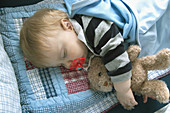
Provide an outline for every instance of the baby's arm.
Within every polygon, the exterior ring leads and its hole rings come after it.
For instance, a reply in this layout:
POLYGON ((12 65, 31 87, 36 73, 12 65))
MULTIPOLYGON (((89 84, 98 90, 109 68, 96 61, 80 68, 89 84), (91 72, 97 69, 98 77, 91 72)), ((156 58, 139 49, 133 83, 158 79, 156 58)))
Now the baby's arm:
POLYGON ((130 88, 131 68, 132 68, 131 63, 128 57, 128 55, 124 48, 124 40, 121 33, 120 33, 119 29, 115 23, 105 20, 98 18, 86 16, 78 15, 73 18, 82 26, 82 27, 86 37, 86 39, 88 46, 93 53, 102 57, 102 60, 108 72, 108 74, 111 78, 111 80, 114 84, 114 86, 117 92, 117 96, 121 104, 126 107, 127 106, 133 106, 137 104, 137 103, 134 98, 133 94, 130 88), (125 82, 120 82, 120 81, 124 81, 125 82))
POLYGON ((127 109, 129 108, 129 109, 138 104, 135 99, 131 89, 130 87, 131 85, 131 79, 128 79, 128 80, 120 82, 117 82, 113 83, 114 87, 116 91, 117 97, 120 102, 121 105, 127 109))

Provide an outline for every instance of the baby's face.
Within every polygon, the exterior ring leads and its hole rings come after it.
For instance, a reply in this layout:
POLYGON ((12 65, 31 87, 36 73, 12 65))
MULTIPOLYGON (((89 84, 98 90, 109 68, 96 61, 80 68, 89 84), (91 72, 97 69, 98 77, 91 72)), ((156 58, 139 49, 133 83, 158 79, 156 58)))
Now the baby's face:
POLYGON ((47 66, 54 67, 54 66, 58 66, 62 65, 68 68, 72 65, 73 60, 83 57, 86 58, 87 54, 88 54, 88 50, 84 43, 78 39, 77 35, 74 30, 62 30, 58 32, 57 31, 57 35, 53 37, 49 37, 50 50, 46 53, 48 56, 47 62, 48 62, 47 66))

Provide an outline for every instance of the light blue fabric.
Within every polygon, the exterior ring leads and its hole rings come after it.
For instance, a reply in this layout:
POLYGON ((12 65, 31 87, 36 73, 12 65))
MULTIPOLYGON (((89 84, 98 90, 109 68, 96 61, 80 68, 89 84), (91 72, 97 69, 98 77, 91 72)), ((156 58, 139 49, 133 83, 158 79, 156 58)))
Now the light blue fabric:
MULTIPOLYGON (((91 0, 90 2, 87 0, 65 0, 66 5, 69 13, 70 15, 70 17, 72 17, 76 14, 82 14, 97 17, 109 20, 115 22, 122 30, 123 28, 123 36, 125 40, 125 43, 129 43, 133 44, 138 42, 138 38, 137 17, 136 19, 135 14, 136 10, 132 11, 132 7, 127 4, 128 2, 127 3, 120 0, 91 0)), ((127 47, 127 44, 126 45, 127 47)))
POLYGON ((0 35, 0 113, 21 113, 20 97, 19 94, 18 86, 14 70, 7 54, 5 50, 4 51, 3 41, 1 36, 1 32, 0 35))
POLYGON ((139 38, 141 45, 142 50, 140 54, 140 57, 152 54, 154 54, 160 50, 164 48, 170 48, 170 32, 169 28, 170 24, 170 4, 169 0, 150 0, 146 2, 147 1, 141 0, 134 0, 134 4, 137 10, 139 19, 139 38))
POLYGON ((154 54, 158 51, 163 48, 170 48, 170 30, 166 27, 170 25, 169 14, 170 16, 170 8, 166 9, 169 3, 170 5, 169 0, 151 0, 147 1, 143 0, 92 0, 91 2, 84 0, 64 0, 67 5, 67 9, 71 17, 75 15, 76 14, 83 14, 93 16, 110 20, 116 23, 119 27, 123 29, 123 37, 125 38, 125 42, 131 44, 136 43, 140 45, 142 49, 141 54, 140 52, 140 57, 145 55, 154 54), (128 38, 126 37, 129 36, 128 38))

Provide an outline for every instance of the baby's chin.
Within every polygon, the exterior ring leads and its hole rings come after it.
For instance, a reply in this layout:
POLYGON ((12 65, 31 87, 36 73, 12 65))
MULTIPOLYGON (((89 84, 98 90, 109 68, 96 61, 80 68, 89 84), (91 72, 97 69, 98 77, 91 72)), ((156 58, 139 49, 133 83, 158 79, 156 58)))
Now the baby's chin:
POLYGON ((88 50, 87 49, 84 53, 83 57, 86 58, 87 58, 88 54, 88 50))
POLYGON ((84 58, 86 59, 88 54, 86 53, 81 57, 84 58))

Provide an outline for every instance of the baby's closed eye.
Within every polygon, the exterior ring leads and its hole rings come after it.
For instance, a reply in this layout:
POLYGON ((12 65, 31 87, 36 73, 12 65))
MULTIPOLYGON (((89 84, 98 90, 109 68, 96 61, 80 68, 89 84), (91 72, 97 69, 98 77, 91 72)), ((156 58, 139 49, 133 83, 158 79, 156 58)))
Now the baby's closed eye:
POLYGON ((67 50, 65 48, 61 50, 61 58, 63 59, 67 57, 67 50))

